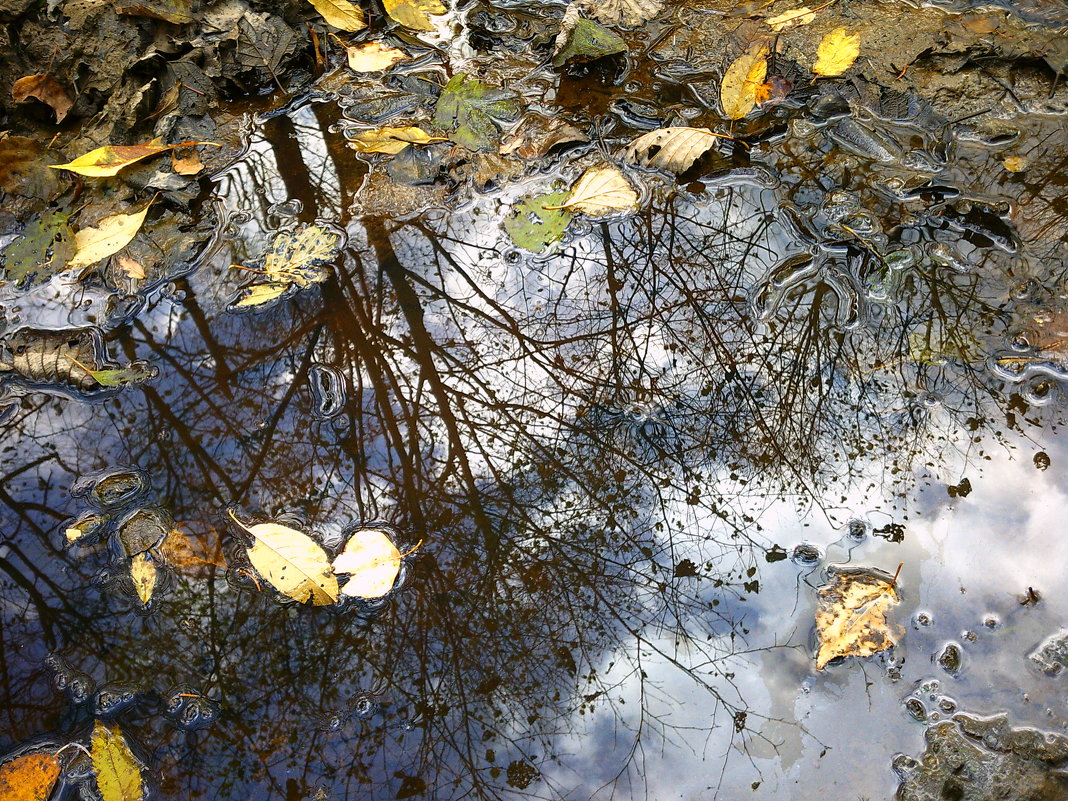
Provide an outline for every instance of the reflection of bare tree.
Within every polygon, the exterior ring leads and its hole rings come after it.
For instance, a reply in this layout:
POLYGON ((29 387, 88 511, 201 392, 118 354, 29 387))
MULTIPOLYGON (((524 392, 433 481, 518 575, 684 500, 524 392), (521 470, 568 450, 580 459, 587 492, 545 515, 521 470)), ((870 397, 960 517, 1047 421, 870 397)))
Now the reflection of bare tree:
MULTIPOLYGON (((131 719, 165 766, 169 798, 305 797, 322 784, 339 797, 401 797, 432 787, 437 797, 500 798, 507 785, 552 797, 570 788, 531 783, 591 708, 612 710, 628 739, 604 778, 633 779, 644 747, 689 737, 666 714, 695 694, 709 704, 712 726, 728 732, 760 728, 726 671, 731 659, 748 651, 745 597, 760 590, 755 574, 762 547, 746 495, 797 491, 817 500, 841 463, 862 462, 865 451, 896 452, 898 473, 930 444, 912 398, 921 387, 938 392, 963 416, 995 395, 969 355, 976 319, 996 333, 998 309, 986 278, 949 272, 925 261, 901 270, 891 298, 873 302, 866 279, 885 267, 881 248, 845 239, 837 248, 798 246, 772 191, 735 188, 715 198, 673 195, 633 219, 598 225, 555 257, 541 261, 514 258, 501 240, 494 197, 475 201, 482 214, 425 214, 412 221, 346 220, 351 240, 333 280, 261 315, 226 314, 224 266, 245 255, 240 237, 184 283, 180 313, 151 308, 124 341, 129 355, 153 359, 163 380, 99 406, 65 409, 41 402, 12 421, 2 437, 21 457, 0 498, 15 515, 3 564, 48 638, 2 666, 6 697, 29 693, 15 736, 50 726, 59 706, 33 689, 43 651, 54 646, 82 669, 156 690, 189 685, 222 701, 224 715, 210 731, 182 736, 152 720, 131 719), (69 477, 104 467, 103 458, 151 470, 159 499, 198 537, 226 537, 224 508, 231 503, 269 515, 295 512, 333 544, 345 522, 387 519, 425 544, 403 592, 379 616, 280 607, 234 571, 177 578, 154 618, 139 619, 91 582, 107 555, 93 553, 58 580, 56 566, 73 562, 57 545, 56 528, 71 506, 59 488, 69 477), (308 383, 314 364, 334 366, 349 382, 341 413, 323 420, 308 383), (640 687, 637 715, 615 705, 623 683, 640 687), (934 357, 915 358, 915 334, 938 331, 934 357), (678 679, 669 684, 647 678, 653 661, 678 679)), ((334 121, 324 108, 273 123, 228 180, 260 231, 270 228, 269 209, 294 194, 308 219, 347 206, 352 199, 322 176, 354 175, 347 151, 327 135, 312 149, 293 145, 334 121), (270 186, 271 161, 287 164, 285 191, 270 186)), ((37 624, 21 620, 13 634, 28 639, 37 624)))

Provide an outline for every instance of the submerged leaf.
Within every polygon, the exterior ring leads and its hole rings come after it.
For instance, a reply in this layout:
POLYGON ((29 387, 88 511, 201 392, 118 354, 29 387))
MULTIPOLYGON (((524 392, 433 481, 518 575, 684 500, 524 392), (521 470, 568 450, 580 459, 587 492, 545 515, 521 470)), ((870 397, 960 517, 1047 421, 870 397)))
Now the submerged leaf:
POLYGON ((401 566, 401 554, 387 534, 380 529, 367 528, 355 531, 347 541, 343 551, 334 560, 333 569, 336 574, 352 574, 342 589, 342 594, 349 597, 376 598, 383 596, 392 589, 401 566))
POLYGON ((408 28, 415 30, 430 31, 434 30, 434 23, 428 18, 432 15, 440 15, 446 13, 446 7, 438 0, 383 0, 383 5, 386 12, 393 20, 408 28))
POLYGON ((436 105, 434 124, 440 128, 453 132, 451 139, 473 151, 492 149, 499 134, 496 120, 513 120, 519 115, 520 106, 511 92, 492 87, 458 72, 446 85, 436 105))
POLYGON ((800 26, 810 24, 815 18, 816 12, 806 6, 788 11, 766 20, 767 24, 777 33, 795 26, 800 26))
POLYGON ((124 368, 106 368, 100 369, 90 368, 70 355, 69 360, 78 368, 93 379, 99 385, 105 387, 116 387, 144 381, 155 377, 157 370, 142 362, 135 362, 124 368))
POLYGON ((72 106, 73 102, 63 87, 53 78, 47 74, 38 74, 21 78, 14 82, 11 89, 12 98, 17 104, 33 97, 49 106, 54 110, 56 124, 63 120, 72 106))
POLYGON ((811 70, 814 74, 825 77, 833 77, 841 74, 850 67, 859 55, 861 38, 859 34, 849 34, 845 27, 839 27, 826 34, 821 41, 817 53, 817 59, 811 70))
POLYGON ((721 104, 725 115, 732 120, 742 119, 755 107, 757 94, 766 77, 768 46, 763 43, 754 43, 749 49, 730 64, 723 76, 720 93, 721 104))
POLYGON ((148 143, 130 146, 106 146, 98 148, 66 164, 52 165, 52 169, 64 169, 87 177, 108 177, 116 175, 124 168, 148 157, 177 148, 198 145, 208 145, 219 146, 215 143, 191 141, 173 144, 164 144, 161 139, 155 139, 148 143))
POLYGON ((109 257, 124 248, 135 236, 143 224, 151 203, 140 212, 129 214, 118 214, 105 217, 94 227, 89 227, 79 230, 75 236, 76 251, 67 266, 72 268, 89 266, 109 257))
POLYGON ((335 603, 339 598, 338 583, 324 550, 304 533, 276 523, 260 523, 249 527, 242 523, 231 511, 230 516, 237 524, 254 538, 254 545, 246 551, 252 564, 262 577, 283 594, 301 603, 311 600, 314 605, 324 605, 335 603))
POLYGON ((103 801, 142 801, 143 797, 142 779, 139 766, 118 727, 106 725, 98 720, 95 724, 91 740, 91 755, 93 767, 96 774, 97 786, 103 801))
POLYGON ((568 193, 563 191, 529 197, 516 204, 514 213, 503 222, 505 230, 516 245, 532 252, 539 253, 544 251, 563 236, 573 216, 569 209, 548 207, 557 207, 564 203, 568 193))
POLYGON ((231 305, 236 308, 260 306, 280 298, 294 285, 289 283, 270 282, 262 284, 252 284, 242 289, 237 298, 231 305))
POLYGON ((308 0, 311 4, 329 24, 342 30, 349 31, 357 31, 367 27, 361 8, 351 0, 308 0))
POLYGON ((545 209, 573 209, 594 216, 600 216, 616 211, 633 209, 637 205, 638 194, 620 171, 614 167, 588 168, 573 187, 566 201, 558 206, 546 205, 545 209))
POLYGON ((0 798, 4 801, 46 801, 61 771, 58 758, 52 754, 40 753, 31 753, 16 758, 0 766, 0 798))
POLYGON ((383 70, 400 61, 411 58, 408 54, 399 49, 385 46, 380 41, 374 41, 354 46, 345 46, 349 68, 356 72, 377 72, 383 70))
POLYGON ((660 11, 663 6, 662 0, 576 0, 576 5, 603 24, 624 27, 635 27, 651 19, 660 11))
POLYGON ((41 282, 66 268, 67 261, 73 253, 73 233, 68 225, 69 215, 60 211, 46 210, 37 218, 27 225, 22 237, 11 243, 3 252, 2 256, 6 279, 17 283, 28 282, 41 282))
POLYGON ((823 669, 831 660, 846 656, 869 656, 891 648, 902 635, 900 628, 889 624, 886 618, 887 612, 900 601, 893 581, 863 570, 841 570, 833 573, 832 583, 818 588, 818 608, 815 616, 819 645, 816 660, 816 669, 823 669))
POLYGON ((147 554, 143 553, 134 556, 131 561, 130 566, 131 577, 136 591, 143 605, 147 605, 150 601, 157 582, 158 572, 155 564, 147 554))
POLYGON ((624 41, 616 34, 604 27, 580 16, 577 5, 570 5, 562 18, 560 31, 556 38, 552 65, 558 68, 570 60, 587 62, 628 50, 624 41))
POLYGON ((645 166, 670 170, 677 173, 683 173, 692 166, 696 160, 712 147, 718 139, 731 139, 729 137, 711 132, 708 128, 671 127, 655 130, 643 135, 634 140, 625 148, 624 155, 628 161, 645 166))
POLYGON ((413 144, 429 144, 434 142, 449 141, 443 137, 435 137, 428 134, 420 128, 415 126, 403 127, 393 127, 388 126, 373 130, 361 132, 348 142, 349 147, 361 153, 373 153, 396 154, 413 144))

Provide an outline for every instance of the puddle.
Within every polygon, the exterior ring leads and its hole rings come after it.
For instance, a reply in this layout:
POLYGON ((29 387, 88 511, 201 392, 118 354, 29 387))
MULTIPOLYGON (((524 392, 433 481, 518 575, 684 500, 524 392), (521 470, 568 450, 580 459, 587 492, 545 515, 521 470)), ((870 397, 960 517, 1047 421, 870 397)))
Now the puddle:
MULTIPOLYGON (((0 746, 6 754, 88 739, 95 719, 120 725, 155 798, 297 799, 414 798, 885 798, 972 797, 947 793, 950 779, 917 769, 932 742, 1003 770, 1025 771, 1054 799, 1065 757, 1041 736, 1067 733, 1063 512, 1066 507, 1064 422, 1063 113, 1033 104, 1063 100, 1063 87, 1031 93, 1032 72, 1018 74, 1010 136, 996 113, 977 122, 864 82, 821 84, 734 132, 751 138, 702 159, 679 180, 657 169, 627 169, 639 209, 596 218, 578 215, 541 254, 517 246, 503 224, 529 196, 565 190, 620 137, 701 118, 702 83, 718 70, 692 49, 697 23, 649 32, 647 63, 577 69, 556 91, 532 65, 516 91, 567 111, 593 142, 567 141, 573 153, 523 165, 486 154, 458 160, 433 143, 401 170, 347 148, 352 133, 434 107, 428 76, 444 77, 443 58, 481 65, 489 51, 453 44, 392 75, 388 103, 355 80, 333 77, 285 107, 239 115, 232 164, 214 174, 200 202, 200 252, 133 291, 90 282, 73 290, 57 277, 28 293, 0 286, 5 315, 1 583, 0 746), (304 530, 333 555, 357 526, 385 530, 406 556, 388 596, 315 608, 290 602, 259 579, 229 513, 304 530), (814 668, 816 592, 836 566, 896 572, 895 620, 905 632, 891 652, 814 668), (233 305, 278 236, 321 230, 338 243, 315 276, 260 309, 233 305), (130 387, 97 387, 70 357, 99 368, 141 370, 130 387), (148 603, 128 565, 144 554, 154 566, 148 603), (40 362, 18 361, 27 341, 49 343, 40 362)), ((469 34, 522 42, 543 12, 499 6, 465 18, 469 34)), ((65 765, 56 797, 97 798, 88 761, 78 756, 65 765)), ((1045 24, 1058 10, 1032 3, 1024 17, 1045 24)))

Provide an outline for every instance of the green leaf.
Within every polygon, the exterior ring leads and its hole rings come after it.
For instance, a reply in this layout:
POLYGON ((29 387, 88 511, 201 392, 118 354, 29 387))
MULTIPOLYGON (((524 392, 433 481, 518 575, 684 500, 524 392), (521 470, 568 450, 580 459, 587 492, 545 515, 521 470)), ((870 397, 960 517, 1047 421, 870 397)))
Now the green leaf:
POLYGON ((114 368, 94 369, 87 366, 72 357, 68 356, 71 362, 90 376, 102 387, 116 387, 144 381, 156 376, 157 370, 143 363, 131 363, 127 368, 114 368))
POLYGON ((520 106, 513 93, 486 85, 478 80, 460 73, 453 76, 438 99, 434 120, 436 126, 452 132, 451 140, 473 151, 494 149, 500 136, 497 121, 508 121, 516 119, 520 112, 520 106))
POLYGON ((504 221, 505 230, 517 246, 536 253, 544 252, 551 244, 559 240, 566 230, 573 216, 569 209, 546 209, 545 206, 561 206, 565 201, 569 192, 566 190, 557 192, 529 197, 518 203, 513 214, 504 221))
POLYGON ((3 254, 3 259, 7 280, 17 283, 25 282, 38 283, 47 280, 50 276, 63 270, 74 251, 73 244, 74 237, 67 223, 70 215, 55 211, 46 211, 26 227, 23 236, 8 246, 3 254))
POLYGON ((570 60, 585 62, 593 61, 606 56, 626 51, 627 46, 621 37, 604 27, 578 15, 577 11, 565 14, 556 43, 552 66, 559 68, 570 60))

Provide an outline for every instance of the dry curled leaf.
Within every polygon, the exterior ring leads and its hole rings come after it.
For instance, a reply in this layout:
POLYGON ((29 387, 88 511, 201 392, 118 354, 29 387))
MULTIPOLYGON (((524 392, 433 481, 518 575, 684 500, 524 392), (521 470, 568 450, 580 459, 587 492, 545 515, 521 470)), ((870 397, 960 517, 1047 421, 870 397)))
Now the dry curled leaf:
POLYGON ((361 8, 351 0, 308 0, 311 4, 330 25, 345 31, 357 31, 366 28, 366 23, 361 8))
POLYGON ((37 74, 18 79, 12 86, 11 90, 12 98, 16 103, 20 103, 32 97, 50 106, 54 111, 56 123, 62 122, 72 106, 73 102, 63 87, 53 78, 47 74, 37 74))
POLYGON ((103 801, 143 801, 143 788, 140 767, 125 741, 122 733, 118 726, 109 726, 96 720, 92 736, 90 751, 98 789, 103 801))
POLYGON ((130 571, 135 590, 142 603, 146 605, 150 602, 158 577, 158 571, 155 564, 147 554, 142 553, 134 556, 130 564, 130 571))
POLYGON ((754 43, 748 50, 732 62, 725 72, 721 83, 720 98, 724 113, 730 120, 740 120, 755 108, 758 89, 766 81, 768 46, 763 43, 754 43))
POLYGON ((588 168, 573 187, 564 204, 543 207, 549 210, 562 209, 572 209, 593 216, 601 216, 616 211, 634 209, 638 200, 638 194, 626 178, 618 169, 612 167, 588 168))
POLYGON ((714 133, 706 128, 678 127, 671 127, 654 130, 637 138, 626 147, 624 157, 632 163, 682 173, 691 167, 695 161, 712 147, 718 139, 730 139, 730 137, 714 133))
POLYGON ((887 612, 899 602, 894 580, 863 569, 837 570, 832 575, 832 583, 822 586, 818 590, 818 606, 815 617, 819 644, 816 660, 816 669, 822 669, 833 659, 848 656, 868 656, 890 649, 902 635, 900 627, 893 626, 886 619, 887 612))
POLYGON ((386 126, 378 129, 361 132, 348 142, 348 146, 360 153, 371 153, 396 154, 404 150, 412 144, 421 145, 437 142, 448 141, 447 138, 431 136, 420 128, 415 126, 399 127, 386 126))
POLYGON ((815 19, 816 13, 815 11, 806 6, 788 11, 765 20, 775 33, 779 33, 792 27, 806 25, 810 23, 815 19))
POLYGON ((303 532, 275 523, 263 523, 247 526, 230 511, 230 516, 239 526, 253 537, 254 545, 246 550, 250 561, 259 574, 280 592, 301 603, 311 600, 314 605, 325 605, 335 603, 339 598, 338 582, 324 550, 303 532))
POLYGON ((434 30, 434 25, 429 16, 446 14, 446 7, 438 0, 383 0, 383 5, 386 12, 393 20, 410 29, 428 31, 434 30))
POLYGON ((812 68, 812 72, 818 76, 831 77, 840 75, 851 66, 859 55, 861 38, 859 34, 849 34, 845 27, 839 27, 826 34, 822 39, 818 48, 816 61, 812 68))
POLYGON ((389 592, 392 588, 400 569, 402 556, 386 532, 380 529, 367 528, 355 530, 349 538, 342 552, 334 560, 333 569, 336 574, 352 574, 342 589, 342 594, 349 597, 378 598, 389 592))
POLYGON ((18 757, 0 766, 0 798, 4 801, 45 801, 49 796, 54 785, 60 774, 60 763, 55 755, 44 753, 31 753, 18 757))
POLYGON ((94 227, 83 228, 75 234, 76 253, 67 264, 68 268, 85 267, 96 263, 118 252, 131 241, 143 224, 151 203, 140 212, 129 214, 118 214, 105 217, 94 227))
POLYGON ((124 168, 148 157, 177 148, 198 145, 207 145, 218 146, 217 143, 191 141, 173 144, 164 144, 161 139, 155 139, 148 143, 129 146, 106 146, 98 148, 65 164, 51 165, 51 169, 63 169, 88 177, 108 177, 116 175, 124 168))
POLYGON ((378 72, 386 69, 396 63, 411 58, 408 54, 399 49, 385 46, 380 41, 374 41, 354 46, 345 46, 349 68, 356 72, 378 72))

